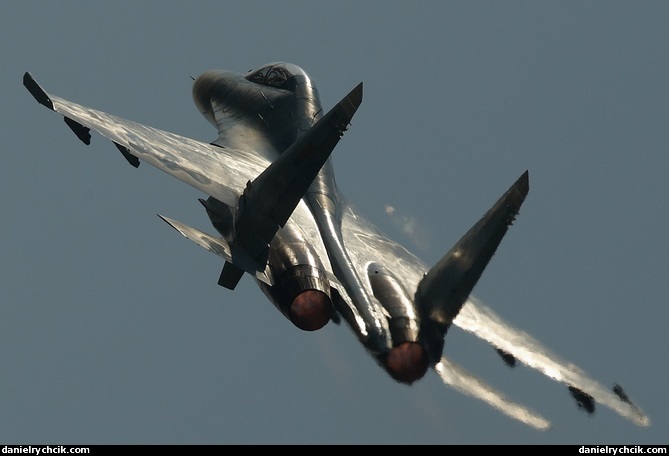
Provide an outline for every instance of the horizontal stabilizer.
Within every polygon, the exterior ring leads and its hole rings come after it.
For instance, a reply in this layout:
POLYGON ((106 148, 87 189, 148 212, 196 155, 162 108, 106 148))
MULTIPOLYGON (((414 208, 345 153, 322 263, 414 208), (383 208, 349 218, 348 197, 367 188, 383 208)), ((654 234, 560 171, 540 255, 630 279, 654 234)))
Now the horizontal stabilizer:
POLYGON ((445 330, 449 326, 464 304, 496 250, 508 228, 514 220, 529 190, 529 179, 527 170, 495 204, 455 245, 425 276, 418 285, 416 293, 416 303, 430 320, 445 330))
POLYGON ((255 270, 255 263, 245 261, 239 257, 244 254, 239 252, 233 248, 222 238, 212 236, 208 234, 179 222, 158 214, 159 217, 185 237, 211 252, 223 258, 229 263, 233 263, 263 282, 269 285, 274 285, 269 278, 264 272, 255 270), (251 266, 249 267, 242 267, 244 265, 251 266))

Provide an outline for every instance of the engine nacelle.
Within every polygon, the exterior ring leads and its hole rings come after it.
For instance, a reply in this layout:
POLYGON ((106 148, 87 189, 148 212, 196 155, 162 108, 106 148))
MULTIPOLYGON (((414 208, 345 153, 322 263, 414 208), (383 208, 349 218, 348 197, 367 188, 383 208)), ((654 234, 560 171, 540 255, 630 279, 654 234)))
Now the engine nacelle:
POLYGON ((308 331, 320 329, 332 318, 334 310, 331 299, 329 282, 324 268, 310 246, 306 241, 302 232, 296 226, 289 222, 286 226, 277 232, 270 245, 268 262, 275 284, 271 286, 259 282, 260 287, 277 308, 298 328, 308 331))
POLYGON ((394 379, 400 382, 410 384, 423 377, 429 366, 429 359, 427 351, 420 341, 420 316, 417 311, 414 303, 397 279, 378 264, 373 263, 368 266, 368 275, 374 296, 377 298, 389 315, 389 326, 393 348, 387 354, 384 359, 380 360, 382 365, 394 379))
POLYGON ((368 266, 368 275, 374 296, 379 300, 390 316, 389 321, 389 327, 393 344, 395 346, 403 342, 415 342, 418 340, 420 321, 413 302, 398 281, 381 266, 377 264, 373 263, 368 266))

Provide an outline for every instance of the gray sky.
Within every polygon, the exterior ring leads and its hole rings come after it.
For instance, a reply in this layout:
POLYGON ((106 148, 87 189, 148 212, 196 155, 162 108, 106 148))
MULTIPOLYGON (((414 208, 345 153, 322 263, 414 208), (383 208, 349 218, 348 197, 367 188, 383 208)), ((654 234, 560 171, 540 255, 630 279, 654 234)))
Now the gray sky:
POLYGON ((669 220, 669 2, 214 2, 75 2, 0 2, 1 118, 4 160, 0 168, 1 210, 0 427, 1 443, 388 443, 667 444, 669 412, 666 322, 669 318, 666 294, 669 220), (448 334, 445 353, 513 398, 541 412, 554 425, 548 432, 535 431, 441 384, 433 372, 412 387, 394 383, 365 352, 347 327, 331 325, 316 333, 301 333, 279 314, 247 277, 233 293, 216 285, 221 261, 183 238, 155 215, 160 213, 213 233, 195 190, 149 166, 130 167, 110 142, 95 134, 91 146, 82 145, 57 115, 38 105, 20 83, 27 70, 51 93, 114 114, 207 142, 216 134, 191 103, 191 78, 213 67, 243 72, 275 60, 301 65, 316 82, 327 110, 360 81, 365 83, 364 102, 334 156, 338 186, 375 224, 432 264, 436 262, 526 168, 530 173, 530 192, 518 218, 473 293, 509 322, 532 335, 606 385, 618 382, 652 419, 650 428, 640 428, 602 407, 591 417, 578 410, 564 387, 524 367, 509 370, 488 345, 457 329, 448 334), (385 211, 386 204, 396 208, 395 217, 413 219, 422 235, 412 240, 385 211))

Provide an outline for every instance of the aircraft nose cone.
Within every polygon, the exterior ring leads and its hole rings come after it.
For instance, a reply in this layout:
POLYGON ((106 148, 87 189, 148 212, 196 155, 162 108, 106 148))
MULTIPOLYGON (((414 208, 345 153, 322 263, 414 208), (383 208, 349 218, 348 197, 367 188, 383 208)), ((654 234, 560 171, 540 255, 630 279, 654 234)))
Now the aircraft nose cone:
POLYGON ((429 366, 427 354, 423 346, 415 342, 403 342, 391 350, 386 360, 386 365, 389 372, 394 379, 402 383, 411 384, 424 376, 429 366))
POLYGON ((326 325, 331 317, 332 308, 330 298, 324 293, 317 290, 306 290, 298 295, 293 301, 290 308, 290 320, 299 328, 306 331, 314 331, 319 329, 326 325))

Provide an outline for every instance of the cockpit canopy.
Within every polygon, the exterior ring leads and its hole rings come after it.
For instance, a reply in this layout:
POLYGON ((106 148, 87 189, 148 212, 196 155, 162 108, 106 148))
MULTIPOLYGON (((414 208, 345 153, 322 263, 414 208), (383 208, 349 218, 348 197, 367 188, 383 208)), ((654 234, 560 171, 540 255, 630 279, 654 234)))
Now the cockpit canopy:
POLYGON ((309 80, 308 76, 301 68, 296 65, 287 63, 272 63, 256 70, 251 70, 243 76, 247 79, 252 82, 272 87, 288 90, 294 90, 297 82, 296 79, 309 80))

